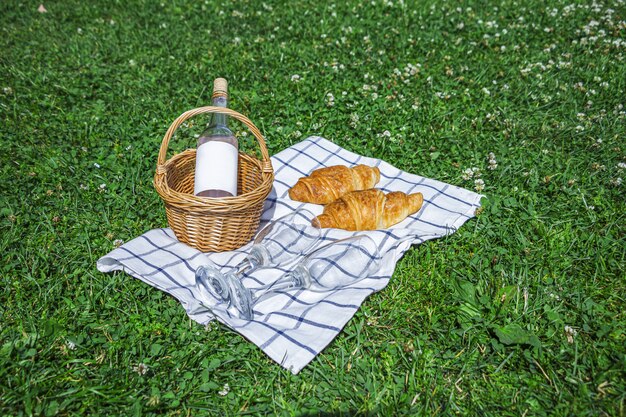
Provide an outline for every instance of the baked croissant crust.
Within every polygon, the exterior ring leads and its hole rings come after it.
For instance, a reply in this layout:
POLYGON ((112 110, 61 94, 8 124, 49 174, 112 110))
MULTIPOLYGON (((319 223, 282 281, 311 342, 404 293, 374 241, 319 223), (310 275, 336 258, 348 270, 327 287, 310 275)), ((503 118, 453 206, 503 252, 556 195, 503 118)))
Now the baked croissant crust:
POLYGON ((371 167, 364 165, 358 165, 352 168, 341 165, 336 165, 315 170, 307 177, 300 178, 294 186, 289 191, 289 196, 293 200, 309 203, 320 204, 327 204, 334 201, 348 192, 360 190, 365 190, 373 187, 380 181, 380 170, 376 167, 371 167))
POLYGON ((316 217, 324 228, 338 228, 353 231, 385 229, 404 220, 410 215, 416 213, 423 205, 423 193, 406 194, 402 192, 391 192, 387 194, 378 189, 367 189, 369 190, 350 192, 339 199, 325 206, 323 213, 316 217))

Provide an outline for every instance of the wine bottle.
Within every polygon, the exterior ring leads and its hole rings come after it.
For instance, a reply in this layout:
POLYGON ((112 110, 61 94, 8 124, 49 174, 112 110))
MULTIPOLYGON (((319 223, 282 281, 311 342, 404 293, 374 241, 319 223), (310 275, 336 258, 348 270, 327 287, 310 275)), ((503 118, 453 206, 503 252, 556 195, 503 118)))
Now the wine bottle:
MULTIPOLYGON (((228 116, 221 113, 213 113, 209 126, 200 136, 197 142, 196 161, 194 183, 194 192, 196 196, 217 198, 235 196, 237 195, 238 155, 238 140, 228 126, 228 116)), ((212 98, 212 106, 227 108, 228 101, 227 82, 224 78, 216 78, 214 82, 214 88, 212 98)))

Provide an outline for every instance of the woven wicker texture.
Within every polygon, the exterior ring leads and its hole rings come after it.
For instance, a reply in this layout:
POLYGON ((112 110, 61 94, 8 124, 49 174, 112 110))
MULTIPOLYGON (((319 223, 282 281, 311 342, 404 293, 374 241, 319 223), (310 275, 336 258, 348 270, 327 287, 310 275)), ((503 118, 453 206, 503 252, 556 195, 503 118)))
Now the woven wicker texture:
POLYGON ((250 241, 258 227, 264 203, 271 190, 274 178, 272 166, 264 138, 258 129, 248 118, 233 110, 224 108, 208 106, 186 111, 173 122, 162 140, 154 180, 154 186, 165 204, 168 223, 179 240, 203 252, 219 252, 237 249, 250 241), (216 198, 197 197, 193 195, 196 149, 189 149, 166 160, 167 152, 170 140, 180 125, 190 118, 203 113, 222 113, 240 121, 247 126, 259 144, 262 159, 239 152, 238 195, 234 197, 216 198))

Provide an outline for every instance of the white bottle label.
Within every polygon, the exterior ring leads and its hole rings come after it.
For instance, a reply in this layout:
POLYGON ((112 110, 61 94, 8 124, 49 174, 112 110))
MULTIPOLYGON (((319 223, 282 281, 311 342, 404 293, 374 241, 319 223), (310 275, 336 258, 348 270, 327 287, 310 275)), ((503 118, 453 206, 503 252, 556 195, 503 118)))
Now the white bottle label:
POLYGON ((232 145, 224 142, 216 141, 209 141, 202 144, 197 148, 196 159, 196 168, 194 186, 194 194, 207 190, 221 190, 229 192, 235 197, 237 193, 238 150, 232 145))

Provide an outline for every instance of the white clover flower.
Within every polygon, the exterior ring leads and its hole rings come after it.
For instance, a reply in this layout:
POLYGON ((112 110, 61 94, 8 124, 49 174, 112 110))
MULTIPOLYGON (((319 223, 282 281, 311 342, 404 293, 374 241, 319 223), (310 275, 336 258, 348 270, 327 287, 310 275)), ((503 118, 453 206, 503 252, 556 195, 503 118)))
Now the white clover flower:
POLYGON ((626 163, 624 162, 620 162, 617 164, 617 168, 621 170, 624 169, 626 169, 626 163))
POLYGON ((12 93, 13 91, 14 90, 10 87, 3 87, 3 89, 2 90, 4 94, 8 95, 12 93))
POLYGON ((70 350, 75 350, 76 348, 76 346, 74 342, 70 340, 69 339, 66 343, 66 347, 70 350))
POLYGON ((350 126, 355 129, 357 128, 359 120, 359 118, 358 114, 354 113, 352 113, 350 117, 351 121, 350 122, 350 126))
POLYGON ((78 34, 82 34, 83 32, 82 28, 78 27, 80 28, 77 28, 77 32, 78 34))
POLYGON ((326 96, 326 103, 328 107, 330 107, 334 106, 334 99, 335 99, 333 94, 332 93, 328 93, 326 96))
POLYGON ((297 129, 294 133, 294 135, 296 138, 300 138, 302 136, 302 132, 301 132, 298 130, 297 129))
POLYGON ((291 76, 291 81, 296 83, 301 81, 301 76, 297 74, 295 74, 291 76))
POLYGON ((119 247, 120 246, 124 243, 123 240, 119 239, 115 239, 117 240, 114 240, 113 244, 115 247, 119 247))
POLYGON ((93 165, 94 167, 99 169, 100 168, 102 167, 97 163, 94 163, 93 165))
POLYGON ((142 376, 146 374, 147 373, 149 369, 147 365, 143 363, 139 363, 139 364, 135 366, 132 368, 134 372, 136 372, 140 375, 142 376))
POLYGON ((572 344, 574 342, 574 338, 577 334, 577 332, 575 329, 568 325, 567 324, 564 328, 564 331, 566 335, 568 343, 572 344))
POLYGON ((225 383, 222 390, 217 393, 221 396, 225 396, 230 392, 230 388, 228 383, 225 383))
POLYGON ((485 184, 483 180, 481 179, 476 179, 474 182, 475 186, 475 190, 479 192, 485 189, 485 184))
POLYGON ((100 184, 99 188, 102 190, 104 190, 106 188, 106 184, 105 183, 101 183, 103 184, 100 184))
POLYGON ((136 62, 134 59, 130 59, 128 63, 130 64, 128 65, 132 67, 136 66, 137 63, 136 62))

